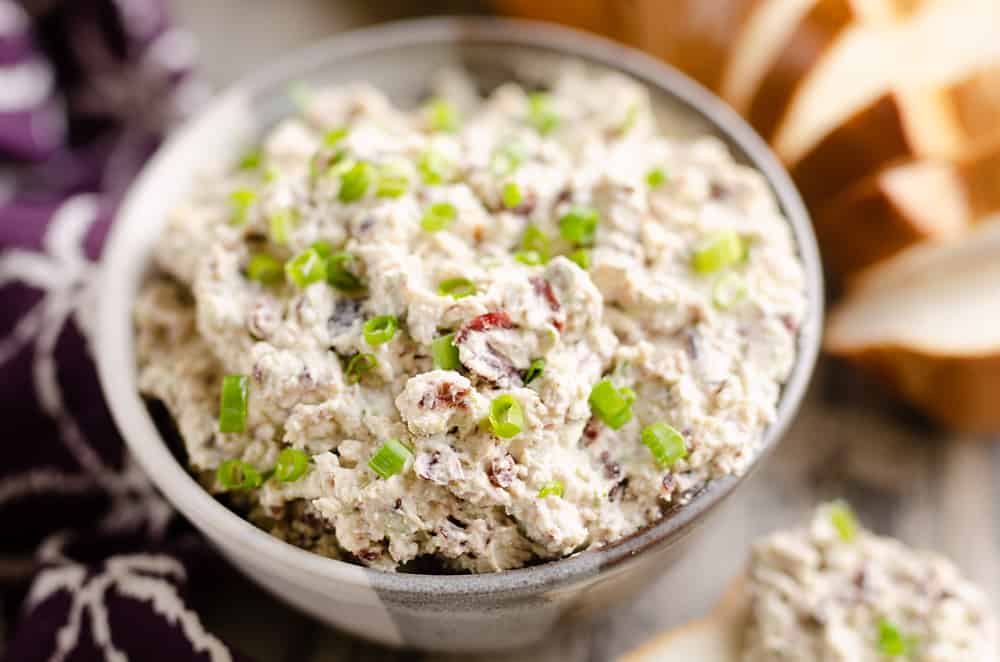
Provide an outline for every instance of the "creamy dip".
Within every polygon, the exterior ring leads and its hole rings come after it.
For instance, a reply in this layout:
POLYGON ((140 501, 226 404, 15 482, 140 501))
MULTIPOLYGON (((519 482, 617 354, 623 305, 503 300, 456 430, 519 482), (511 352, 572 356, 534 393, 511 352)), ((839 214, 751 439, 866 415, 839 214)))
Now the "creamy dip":
POLYGON ((369 85, 358 84, 311 93, 298 114, 278 124, 239 166, 210 177, 172 214, 155 256, 162 274, 146 285, 136 307, 141 391, 166 404, 183 438, 190 465, 212 492, 227 491, 255 523, 285 540, 325 555, 390 570, 424 556, 449 569, 484 572, 513 568, 609 543, 659 519, 667 507, 682 505, 711 478, 744 472, 754 458, 796 356, 796 335, 806 307, 803 271, 788 227, 762 175, 735 162, 715 137, 669 140, 658 131, 646 89, 627 78, 566 65, 541 94, 507 83, 482 100, 460 76, 445 74, 434 99, 418 110, 400 110, 369 85), (225 375, 232 383, 220 412, 220 391, 225 375))
POLYGON ((752 616, 743 659, 747 662, 879 662, 894 659, 922 662, 986 662, 996 660, 998 645, 996 622, 987 598, 947 560, 931 552, 912 550, 896 540, 876 536, 858 526, 844 504, 831 504, 818 509, 808 529, 777 533, 757 544, 752 557, 749 586, 752 616))

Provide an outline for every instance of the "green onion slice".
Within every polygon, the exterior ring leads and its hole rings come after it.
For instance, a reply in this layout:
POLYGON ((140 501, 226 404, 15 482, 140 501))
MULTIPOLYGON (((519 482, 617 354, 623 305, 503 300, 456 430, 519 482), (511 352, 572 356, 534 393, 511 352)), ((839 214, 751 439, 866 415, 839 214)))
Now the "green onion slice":
POLYGON ((398 319, 394 316, 390 315, 383 315, 368 320, 363 326, 363 336, 365 340, 369 345, 374 346, 388 342, 393 338, 399 327, 398 319))
POLYGON ((532 362, 523 377, 523 383, 526 385, 530 384, 531 382, 542 375, 545 367, 545 360, 540 358, 532 361, 532 362))
POLYGON ((293 209, 281 209, 273 214, 269 221, 269 225, 270 235, 273 242, 280 245, 287 245, 289 231, 293 228, 297 221, 297 212, 293 209))
POLYGON ((502 395, 492 401, 488 420, 493 433, 502 438, 511 438, 518 434, 524 428, 524 415, 520 403, 511 395, 502 395))
POLYGON ((687 445, 682 435, 676 430, 665 422, 658 422, 644 428, 641 433, 642 443, 649 449, 659 466, 663 468, 669 468, 677 461, 686 457, 688 453, 687 445))
POLYGON ((515 142, 510 142, 496 149, 491 156, 490 169, 495 176, 500 177, 504 177, 510 174, 519 168, 526 158, 526 149, 521 143, 515 142))
POLYGON ((422 154, 418 161, 417 167, 424 181, 429 185, 440 185, 451 179, 455 165, 448 158, 438 151, 433 149, 429 149, 422 154))
POLYGON ((264 253, 256 253, 250 257, 247 267, 247 277, 251 280, 259 282, 266 285, 274 285, 280 283, 284 274, 282 262, 271 255, 264 253))
POLYGON ((307 471, 309 462, 309 458, 308 454, 301 450, 293 448, 286 448, 281 451, 277 458, 273 476, 280 482, 294 482, 303 476, 307 471))
POLYGON ((830 521, 837 533, 839 538, 846 543, 854 542, 858 536, 859 526, 855 515, 848 503, 842 500, 833 501, 829 506, 829 513, 830 521))
POLYGON ((446 202, 431 204, 425 211, 421 221, 421 225, 422 229, 428 232, 436 232, 445 229, 450 226, 457 216, 457 210, 453 204, 446 202))
POLYGON ((543 485, 538 492, 538 498, 544 498, 551 495, 562 498, 564 491, 564 486, 562 482, 558 480, 552 480, 543 485))
POLYGON ((454 104, 446 99, 441 98, 437 98, 430 101, 424 108, 424 115, 428 125, 433 131, 453 132, 457 130, 461 123, 461 117, 457 109, 454 104))
POLYGON ((326 240, 317 240, 309 247, 312 249, 320 256, 325 259, 329 258, 332 254, 332 247, 326 240))
POLYGON ((450 296, 455 299, 460 299, 472 295, 476 293, 476 285, 469 279, 459 277, 444 280, 439 284, 438 293, 442 296, 450 296))
POLYGON ((357 201, 364 197, 375 180, 377 174, 373 165, 363 161, 359 161, 355 164, 341 176, 340 189, 338 193, 338 199, 345 204, 357 201))
POLYGON ((331 148, 335 147, 350 133, 346 127, 338 127, 327 132, 324 136, 322 142, 322 146, 325 148, 331 148))
POLYGON ((327 282, 340 291, 349 292, 357 292, 365 288, 356 274, 349 270, 348 266, 355 262, 357 258, 351 253, 344 250, 328 256, 326 264, 326 274, 327 282))
POLYGON ((592 244, 599 220, 598 211, 589 207, 577 206, 561 217, 559 221, 560 234, 562 238, 577 245, 587 246, 592 244))
POLYGON ((747 293, 747 287, 745 281, 739 274, 730 272, 718 278, 713 287, 712 294, 712 299, 715 306, 720 310, 724 310, 729 308, 743 299, 747 293))
POLYGON ((598 382, 593 388, 588 399, 592 412, 613 429, 619 429, 629 421, 632 417, 631 405, 634 400, 634 393, 629 389, 616 389, 609 379, 605 379, 598 382))
POLYGON ((285 272, 289 279, 299 288, 304 288, 311 284, 325 280, 326 276, 326 262, 322 255, 315 247, 310 247, 285 264, 285 272))
POLYGON ((624 134, 631 130, 635 125, 637 121, 639 112, 639 103, 631 103, 628 107, 622 121, 619 126, 618 129, 621 134, 624 134))
POLYGON ((397 439, 390 439, 385 441, 370 459, 367 466, 383 479, 387 479, 402 472, 408 460, 412 455, 411 451, 397 439))
POLYGON ((231 459, 224 462, 218 467, 216 476, 219 483, 227 490, 240 490, 257 488, 262 484, 263 480, 259 471, 250 464, 237 459, 231 459))
POLYGON ((357 354, 350 359, 347 365, 345 373, 347 383, 352 384, 359 382, 364 374, 378 366, 378 360, 374 355, 369 353, 357 354))
POLYGON ((744 259, 746 252, 746 247, 742 238, 734 230, 723 230, 710 235, 694 252, 692 258, 692 266, 694 270, 702 274, 711 273, 736 264, 744 259))
POLYGON ((591 252, 587 249, 581 248, 567 255, 568 259, 575 263, 583 270, 588 270, 591 263, 591 252))
POLYGON ((540 133, 544 135, 550 133, 557 128, 560 122, 559 115, 553 110, 550 96, 544 93, 538 92, 529 95, 528 100, 528 122, 540 133))
POLYGON ((219 431, 225 433, 241 433, 245 431, 248 405, 249 387, 249 378, 244 375, 227 375, 223 379, 220 397, 219 431))
POLYGON ((646 182, 649 188, 654 190, 659 188, 668 180, 665 171, 661 168, 657 167, 650 170, 646 175, 646 182))
POLYGON ((239 189, 232 192, 229 197, 232 208, 232 214, 230 220, 230 225, 241 225, 246 222, 251 207, 257 199, 257 194, 253 190, 247 189, 239 189))
POLYGON ((533 251, 537 253, 540 259, 541 263, 547 262, 550 256, 550 248, 551 242, 548 236, 536 225, 532 224, 527 226, 524 232, 521 243, 523 251, 533 251))
POLYGON ((263 151, 258 147, 254 147, 249 149, 243 154, 238 162, 238 169, 246 171, 255 170, 260 167, 263 159, 263 151))
POLYGON ((532 250, 523 250, 515 253, 514 256, 517 261, 530 266, 534 266, 543 264, 542 258, 538 251, 532 250))
POLYGON ((456 370, 460 367, 459 352, 458 348, 453 343, 455 333, 449 333, 435 339, 432 343, 432 355, 434 367, 443 370, 456 370))
POLYGON ((916 647, 918 640, 914 637, 909 637, 904 635, 897 626, 892 623, 887 619, 883 618, 878 625, 878 647, 881 654, 888 657, 907 656, 911 655, 916 647))
POLYGON ((401 164, 395 163, 382 164, 378 169, 377 178, 376 196, 379 197, 397 198, 406 193, 410 185, 410 176, 408 171, 401 164))
POLYGON ((523 197, 520 188, 516 182, 509 182, 503 187, 502 194, 502 201, 505 207, 509 209, 513 209, 517 207, 521 204, 523 197))

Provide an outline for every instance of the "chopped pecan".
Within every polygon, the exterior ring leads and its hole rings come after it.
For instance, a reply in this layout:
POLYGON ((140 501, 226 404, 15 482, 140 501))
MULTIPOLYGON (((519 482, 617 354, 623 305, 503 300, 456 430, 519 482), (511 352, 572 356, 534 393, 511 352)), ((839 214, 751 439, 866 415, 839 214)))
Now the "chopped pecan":
POLYGON ((491 460, 488 470, 488 474, 491 482, 498 487, 505 488, 509 487, 512 483, 516 472, 516 464, 514 459, 509 453, 503 457, 495 458, 491 460))

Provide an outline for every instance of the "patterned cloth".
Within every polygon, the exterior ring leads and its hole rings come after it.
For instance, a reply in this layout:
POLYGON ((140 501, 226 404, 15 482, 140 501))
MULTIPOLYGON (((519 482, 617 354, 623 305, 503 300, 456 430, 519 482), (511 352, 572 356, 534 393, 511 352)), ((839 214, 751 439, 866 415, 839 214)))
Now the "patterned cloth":
POLYGON ((8 625, 4 659, 10 662, 110 660, 222 661, 242 658, 206 630, 184 599, 192 574, 215 562, 198 537, 183 526, 126 453, 103 401, 88 348, 95 298, 96 260, 119 197, 166 129, 204 96, 196 80, 188 74, 196 50, 189 34, 169 26, 161 0, 0 0, 0 372, 0 441, 4 448, 0 465, 0 589, 8 625))

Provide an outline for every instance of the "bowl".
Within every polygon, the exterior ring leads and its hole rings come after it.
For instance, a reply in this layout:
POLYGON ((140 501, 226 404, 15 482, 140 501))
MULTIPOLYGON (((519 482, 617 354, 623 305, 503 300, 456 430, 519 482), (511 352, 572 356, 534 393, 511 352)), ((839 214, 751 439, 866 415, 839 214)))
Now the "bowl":
POLYGON ((444 651, 480 651, 524 645, 539 640, 561 619, 598 611, 631 596, 663 573, 690 546, 691 535, 744 478, 726 477, 710 483, 688 503, 647 528, 603 548, 527 568, 482 575, 443 575, 388 573, 315 555, 274 538, 235 514, 205 491, 171 454, 137 389, 132 310, 138 291, 149 270, 151 254, 169 209, 191 189, 199 162, 233 158, 246 143, 293 109, 286 93, 289 83, 332 84, 365 79, 386 91, 399 104, 416 104, 431 73, 446 65, 463 65, 486 87, 523 75, 525 61, 533 66, 567 56, 589 64, 626 73, 647 86, 656 102, 725 140, 737 161, 752 165, 766 176, 793 230, 806 271, 810 309, 799 334, 797 363, 782 392, 776 422, 766 430, 761 458, 774 448, 798 407, 816 359, 821 327, 822 287, 818 255, 809 218, 792 183, 763 141, 722 102, 675 70, 643 54, 594 36, 539 23, 485 18, 438 18, 395 23, 344 34, 296 53, 233 86, 173 135, 143 169, 122 205, 104 250, 95 348, 101 382, 114 417, 132 453, 167 499, 204 534, 227 559, 268 591, 323 622, 386 645, 444 651))

